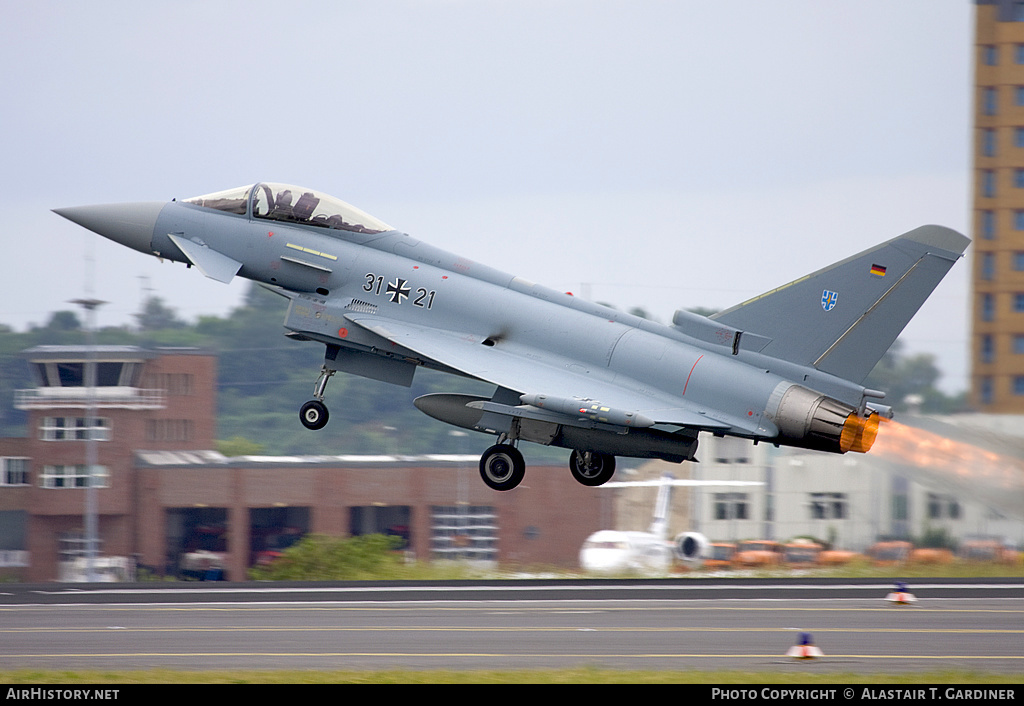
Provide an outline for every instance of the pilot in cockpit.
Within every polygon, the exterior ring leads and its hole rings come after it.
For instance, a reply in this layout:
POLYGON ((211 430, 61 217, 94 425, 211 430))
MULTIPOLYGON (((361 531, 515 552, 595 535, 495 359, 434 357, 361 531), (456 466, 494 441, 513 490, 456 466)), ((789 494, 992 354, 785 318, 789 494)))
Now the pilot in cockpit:
POLYGON ((292 214, 292 196, 291 191, 286 189, 278 193, 275 199, 273 208, 268 217, 280 220, 287 220, 291 218, 292 214))

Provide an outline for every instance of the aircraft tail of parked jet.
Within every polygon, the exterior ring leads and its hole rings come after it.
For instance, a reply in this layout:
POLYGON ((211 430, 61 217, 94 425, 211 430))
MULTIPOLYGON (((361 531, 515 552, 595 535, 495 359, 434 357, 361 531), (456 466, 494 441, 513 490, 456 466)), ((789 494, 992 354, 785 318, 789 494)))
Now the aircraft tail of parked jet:
POLYGON ((666 474, 663 479, 665 482, 659 488, 658 494, 655 505, 655 511, 648 532, 663 540, 667 538, 669 516, 671 501, 672 484, 666 481, 672 480, 671 476, 666 474))
POLYGON ((717 322, 770 339, 760 353, 817 369, 857 383, 862 382, 969 244, 968 238, 948 228, 928 224, 709 317, 717 322))
POLYGON ((709 544, 706 537, 696 532, 681 533, 671 542, 668 537, 673 487, 746 487, 764 485, 758 481, 742 481, 677 479, 669 473, 658 479, 639 481, 616 481, 605 483, 604 487, 614 488, 635 487, 658 487, 651 524, 646 532, 635 531, 601 530, 589 536, 580 551, 580 564, 585 570, 598 572, 621 571, 665 571, 671 567, 673 550, 682 561, 693 566, 700 563, 709 544))

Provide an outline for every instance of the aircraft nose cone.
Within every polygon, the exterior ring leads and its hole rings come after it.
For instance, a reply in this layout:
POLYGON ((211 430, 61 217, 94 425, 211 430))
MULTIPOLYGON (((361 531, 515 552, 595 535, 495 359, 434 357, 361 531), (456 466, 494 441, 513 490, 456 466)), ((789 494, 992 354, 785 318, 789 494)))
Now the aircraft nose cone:
POLYGON ((71 221, 118 243, 148 254, 152 252, 151 246, 155 225, 160 212, 166 204, 162 202, 140 202, 72 207, 55 209, 55 213, 71 221))

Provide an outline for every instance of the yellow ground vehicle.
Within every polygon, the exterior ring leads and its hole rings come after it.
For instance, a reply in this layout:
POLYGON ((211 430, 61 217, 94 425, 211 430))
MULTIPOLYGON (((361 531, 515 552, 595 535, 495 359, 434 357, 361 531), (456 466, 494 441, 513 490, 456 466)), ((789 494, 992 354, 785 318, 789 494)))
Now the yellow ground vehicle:
POLYGON ((924 564, 948 564, 953 562, 954 558, 951 550, 942 548, 916 548, 911 551, 909 559, 911 563, 924 564))
POLYGON ((780 543, 770 540, 749 540, 738 543, 733 559, 733 567, 758 568, 778 566, 782 560, 782 548, 780 543))
POLYGON ((731 567, 738 546, 734 543, 722 542, 715 542, 710 544, 708 551, 708 555, 703 564, 703 569, 726 569, 731 567))
POLYGON ((989 562, 1003 564, 1012 564, 1019 563, 1021 558, 1020 553, 1007 547, 997 540, 991 539, 974 539, 961 542, 957 554, 960 559, 975 562, 989 562))
POLYGON ((817 543, 807 540, 795 540, 784 545, 782 549, 782 562, 786 565, 792 568, 807 568, 815 566, 819 564, 823 547, 817 543))
POLYGON ((858 553, 848 550, 833 549, 831 550, 824 550, 819 554, 818 561, 821 566, 836 566, 848 564, 860 557, 858 553))
POLYGON ((880 566, 900 564, 905 563, 909 560, 913 545, 907 541, 882 541, 874 544, 866 551, 873 564, 880 566))

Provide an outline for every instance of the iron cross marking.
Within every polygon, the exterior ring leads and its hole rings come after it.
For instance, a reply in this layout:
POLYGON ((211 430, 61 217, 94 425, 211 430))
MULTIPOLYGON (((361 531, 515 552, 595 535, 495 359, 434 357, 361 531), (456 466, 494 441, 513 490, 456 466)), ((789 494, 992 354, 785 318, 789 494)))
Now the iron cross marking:
POLYGON ((407 286, 406 280, 397 277, 394 283, 389 282, 387 288, 386 292, 391 298, 391 302, 401 304, 404 298, 408 298, 412 289, 407 286))

